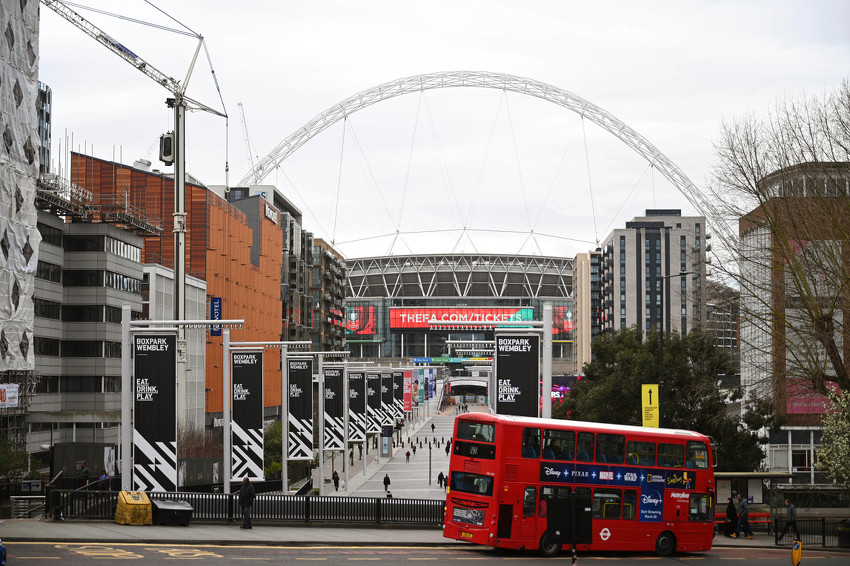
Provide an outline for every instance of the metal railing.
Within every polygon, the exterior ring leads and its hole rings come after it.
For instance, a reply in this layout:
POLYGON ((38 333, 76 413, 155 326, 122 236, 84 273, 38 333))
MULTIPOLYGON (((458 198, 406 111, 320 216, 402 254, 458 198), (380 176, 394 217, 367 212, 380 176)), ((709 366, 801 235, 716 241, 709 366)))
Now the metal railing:
MULTIPOLYGON (((297 496, 268 493, 257 495, 253 505, 253 515, 256 521, 281 522, 309 522, 379 524, 392 524, 438 528, 442 526, 445 503, 443 500, 391 498, 297 496)), ((118 497, 118 491, 52 490, 47 495, 46 515, 53 518, 88 520, 114 520, 118 497)), ((152 492, 147 494, 150 499, 162 501, 186 501, 192 506, 192 520, 209 521, 232 521, 239 517, 238 494, 175 492, 152 492)))
MULTIPOLYGON (((804 547, 820 546, 825 548, 843 546, 845 544, 839 544, 839 531, 840 521, 833 519, 821 518, 819 519, 798 519, 796 523, 800 541, 804 547)), ((795 539, 792 528, 786 536, 782 537, 786 524, 785 519, 777 519, 775 525, 775 545, 780 546, 790 546, 795 539)))

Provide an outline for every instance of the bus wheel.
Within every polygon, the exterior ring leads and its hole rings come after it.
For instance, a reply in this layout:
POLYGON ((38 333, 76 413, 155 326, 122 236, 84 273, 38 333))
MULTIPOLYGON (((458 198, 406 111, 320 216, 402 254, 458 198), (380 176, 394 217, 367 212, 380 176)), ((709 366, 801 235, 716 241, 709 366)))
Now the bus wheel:
POLYGON ((540 539, 539 554, 544 557, 553 557, 558 555, 563 545, 551 535, 549 531, 546 531, 540 539))
POLYGON ((656 554, 665 557, 672 555, 676 548, 676 540, 674 534, 668 531, 666 531, 660 534, 656 542, 656 554))

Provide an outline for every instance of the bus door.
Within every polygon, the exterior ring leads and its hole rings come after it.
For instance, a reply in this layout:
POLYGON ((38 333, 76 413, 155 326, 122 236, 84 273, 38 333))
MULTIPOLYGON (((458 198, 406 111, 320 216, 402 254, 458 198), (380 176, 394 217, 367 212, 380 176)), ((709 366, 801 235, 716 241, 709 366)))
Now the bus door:
POLYGON ((572 544, 574 535, 576 544, 592 544, 592 514, 590 489, 578 487, 574 490, 566 486, 542 486, 538 514, 543 518, 539 528, 541 536, 544 529, 563 544, 572 544))

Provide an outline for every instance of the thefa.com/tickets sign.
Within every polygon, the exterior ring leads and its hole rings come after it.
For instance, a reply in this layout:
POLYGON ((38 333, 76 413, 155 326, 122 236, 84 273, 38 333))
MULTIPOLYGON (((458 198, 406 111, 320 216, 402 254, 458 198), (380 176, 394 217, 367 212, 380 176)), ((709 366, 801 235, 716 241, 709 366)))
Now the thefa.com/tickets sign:
POLYGON ((432 324, 497 324, 501 322, 533 320, 533 309, 528 307, 504 308, 399 308, 390 308, 390 329, 429 329, 432 324))
POLYGON ((495 354, 496 400, 496 414, 537 417, 539 404, 540 348, 540 336, 530 334, 519 334, 505 335, 497 334, 495 354))

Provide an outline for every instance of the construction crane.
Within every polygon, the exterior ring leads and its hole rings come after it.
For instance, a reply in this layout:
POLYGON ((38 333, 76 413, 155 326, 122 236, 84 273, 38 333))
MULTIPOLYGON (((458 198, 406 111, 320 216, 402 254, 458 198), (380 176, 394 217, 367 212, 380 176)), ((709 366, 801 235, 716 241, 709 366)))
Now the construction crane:
POLYGON ((260 171, 255 172, 254 154, 251 145, 246 119, 242 102, 240 101, 238 105, 240 113, 241 122, 245 139, 246 149, 251 166, 252 176, 250 184, 257 184, 260 175, 260 171))
MULTIPOLYGON (((185 142, 186 138, 185 115, 187 110, 200 110, 227 118, 226 113, 210 107, 186 95, 186 90, 204 41, 202 36, 193 32, 185 34, 197 39, 198 43, 185 79, 181 82, 165 74, 69 7, 66 3, 59 0, 40 0, 42 4, 88 35, 170 92, 172 96, 166 99, 166 106, 174 110, 174 130, 160 139, 160 160, 174 165, 175 199, 175 211, 173 215, 174 249, 174 320, 185 320, 185 263, 186 223, 185 200, 185 142)), ((178 324, 177 353, 178 398, 178 407, 185 407, 185 384, 187 353, 184 327, 178 324)), ((122 460, 122 471, 129 472, 124 466, 130 459, 125 456, 122 460)), ((126 473, 124 477, 129 478, 130 474, 126 473)))

